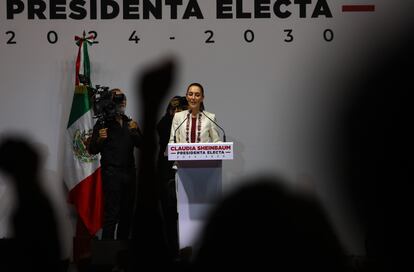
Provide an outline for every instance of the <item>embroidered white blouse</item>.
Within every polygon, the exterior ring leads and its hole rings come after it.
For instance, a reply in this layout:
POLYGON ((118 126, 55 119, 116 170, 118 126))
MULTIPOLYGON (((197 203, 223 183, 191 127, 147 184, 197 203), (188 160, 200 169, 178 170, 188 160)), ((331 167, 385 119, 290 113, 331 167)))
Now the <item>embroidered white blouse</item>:
MULTIPOLYGON (((203 113, 199 112, 196 119, 196 142, 206 143, 207 142, 220 142, 220 136, 218 132, 217 127, 212 121, 205 116, 206 115, 217 123, 215 116, 215 114, 205 111, 203 113)), ((174 144, 174 135, 176 138, 176 143, 183 143, 190 142, 191 136, 191 114, 187 111, 182 111, 175 114, 172 123, 169 142, 174 144)))

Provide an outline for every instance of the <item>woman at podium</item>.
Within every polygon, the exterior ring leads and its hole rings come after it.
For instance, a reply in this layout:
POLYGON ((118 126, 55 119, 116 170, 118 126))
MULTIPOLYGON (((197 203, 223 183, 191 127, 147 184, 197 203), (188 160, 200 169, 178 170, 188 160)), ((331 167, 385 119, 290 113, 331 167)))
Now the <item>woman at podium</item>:
POLYGON ((192 83, 187 87, 186 97, 188 104, 188 110, 179 112, 175 114, 172 123, 169 143, 196 143, 219 142, 220 138, 219 134, 217 130, 215 114, 205 111, 203 102, 204 98, 204 90, 201 84, 197 83, 192 83))
MULTIPOLYGON (((216 158, 211 160, 181 160, 175 161, 173 168, 177 171, 175 175, 178 214, 179 246, 184 251, 191 252, 198 232, 202 222, 205 218, 205 216, 220 194, 221 190, 222 163, 221 159, 216 158)), ((186 99, 188 102, 188 109, 175 113, 172 122, 169 143, 178 143, 184 145, 194 143, 202 143, 202 144, 219 142, 221 138, 217 130, 221 128, 217 125, 215 114, 205 111, 203 102, 204 98, 204 88, 198 83, 193 83, 188 86, 186 93, 186 99)), ((225 134, 223 131, 223 139, 225 134)))

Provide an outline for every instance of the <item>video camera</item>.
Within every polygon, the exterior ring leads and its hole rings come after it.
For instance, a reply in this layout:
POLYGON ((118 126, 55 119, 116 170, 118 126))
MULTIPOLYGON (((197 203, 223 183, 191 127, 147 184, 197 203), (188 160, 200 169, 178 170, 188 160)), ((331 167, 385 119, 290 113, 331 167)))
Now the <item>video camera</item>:
POLYGON ((91 99, 93 106, 93 111, 94 115, 93 118, 97 118, 102 124, 106 121, 114 120, 117 114, 121 114, 124 113, 120 111, 120 106, 125 99, 125 94, 117 94, 111 91, 108 87, 99 85, 95 85, 95 89, 89 85, 90 80, 83 75, 79 75, 79 81, 83 84, 87 86, 91 99))

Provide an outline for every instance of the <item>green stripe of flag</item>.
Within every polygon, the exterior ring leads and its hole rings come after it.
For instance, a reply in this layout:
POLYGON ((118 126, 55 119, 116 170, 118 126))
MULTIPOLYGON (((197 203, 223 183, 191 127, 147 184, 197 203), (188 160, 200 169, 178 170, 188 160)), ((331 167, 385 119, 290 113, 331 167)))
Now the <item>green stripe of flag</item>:
POLYGON ((83 66, 84 70, 83 73, 89 81, 88 83, 91 87, 90 76, 90 63, 88 51, 88 44, 89 43, 85 42, 83 44, 83 58, 84 56, 83 66))
POLYGON ((67 127, 68 128, 82 116, 91 109, 91 103, 88 94, 87 87, 82 85, 83 86, 76 86, 75 89, 75 93, 73 98, 71 110, 67 127))
MULTIPOLYGON (((70 114, 67 129, 82 116, 91 109, 91 102, 88 93, 87 87, 83 85, 78 85, 80 86, 75 86, 75 91, 74 95, 70 114)), ((83 75, 89 80, 88 85, 91 85, 90 78, 90 63, 88 51, 88 42, 83 42, 81 50, 82 50, 81 55, 83 52, 83 63, 81 63, 83 70, 83 75)))

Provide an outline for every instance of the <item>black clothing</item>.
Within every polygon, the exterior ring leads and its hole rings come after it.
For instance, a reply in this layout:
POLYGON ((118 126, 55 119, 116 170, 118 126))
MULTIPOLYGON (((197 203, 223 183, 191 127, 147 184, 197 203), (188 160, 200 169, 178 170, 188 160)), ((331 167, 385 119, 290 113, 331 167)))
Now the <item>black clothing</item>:
POLYGON ((97 122, 94 127, 91 141, 89 145, 89 153, 94 154, 101 153, 101 160, 102 182, 104 197, 104 221, 103 226, 102 239, 128 239, 134 208, 136 189, 136 174, 134 154, 134 147, 140 147, 142 140, 142 135, 139 129, 128 129, 129 118, 122 114, 122 126, 117 120, 108 121, 103 124, 97 122), (108 128, 107 133, 107 138, 99 141, 99 130, 103 128, 108 128), (116 224, 118 224, 118 228, 115 236, 116 224))
POLYGON ((159 173, 164 181, 175 177, 175 172, 172 168, 174 161, 168 161, 168 158, 164 154, 165 151, 169 142, 172 122, 172 116, 166 113, 159 122, 157 126, 157 130, 159 137, 159 143, 158 164, 158 168, 161 172, 159 173))
POLYGON ((118 223, 116 239, 121 240, 127 240, 129 237, 130 229, 134 210, 134 206, 136 187, 136 172, 135 168, 117 168, 111 166, 107 167, 102 167, 102 179, 104 198, 104 224, 102 234, 102 239, 113 239, 115 234, 116 226, 118 223))
POLYGON ((89 153, 94 154, 101 153, 101 163, 102 167, 112 166, 117 167, 135 167, 135 162, 134 158, 133 147, 139 147, 142 140, 142 135, 138 128, 130 130, 128 127, 129 118, 122 114, 122 119, 123 123, 122 127, 117 121, 107 121, 103 126, 99 121, 95 124, 91 141, 89 147, 89 153), (108 138, 98 143, 99 130, 106 127, 108 130, 108 138))

